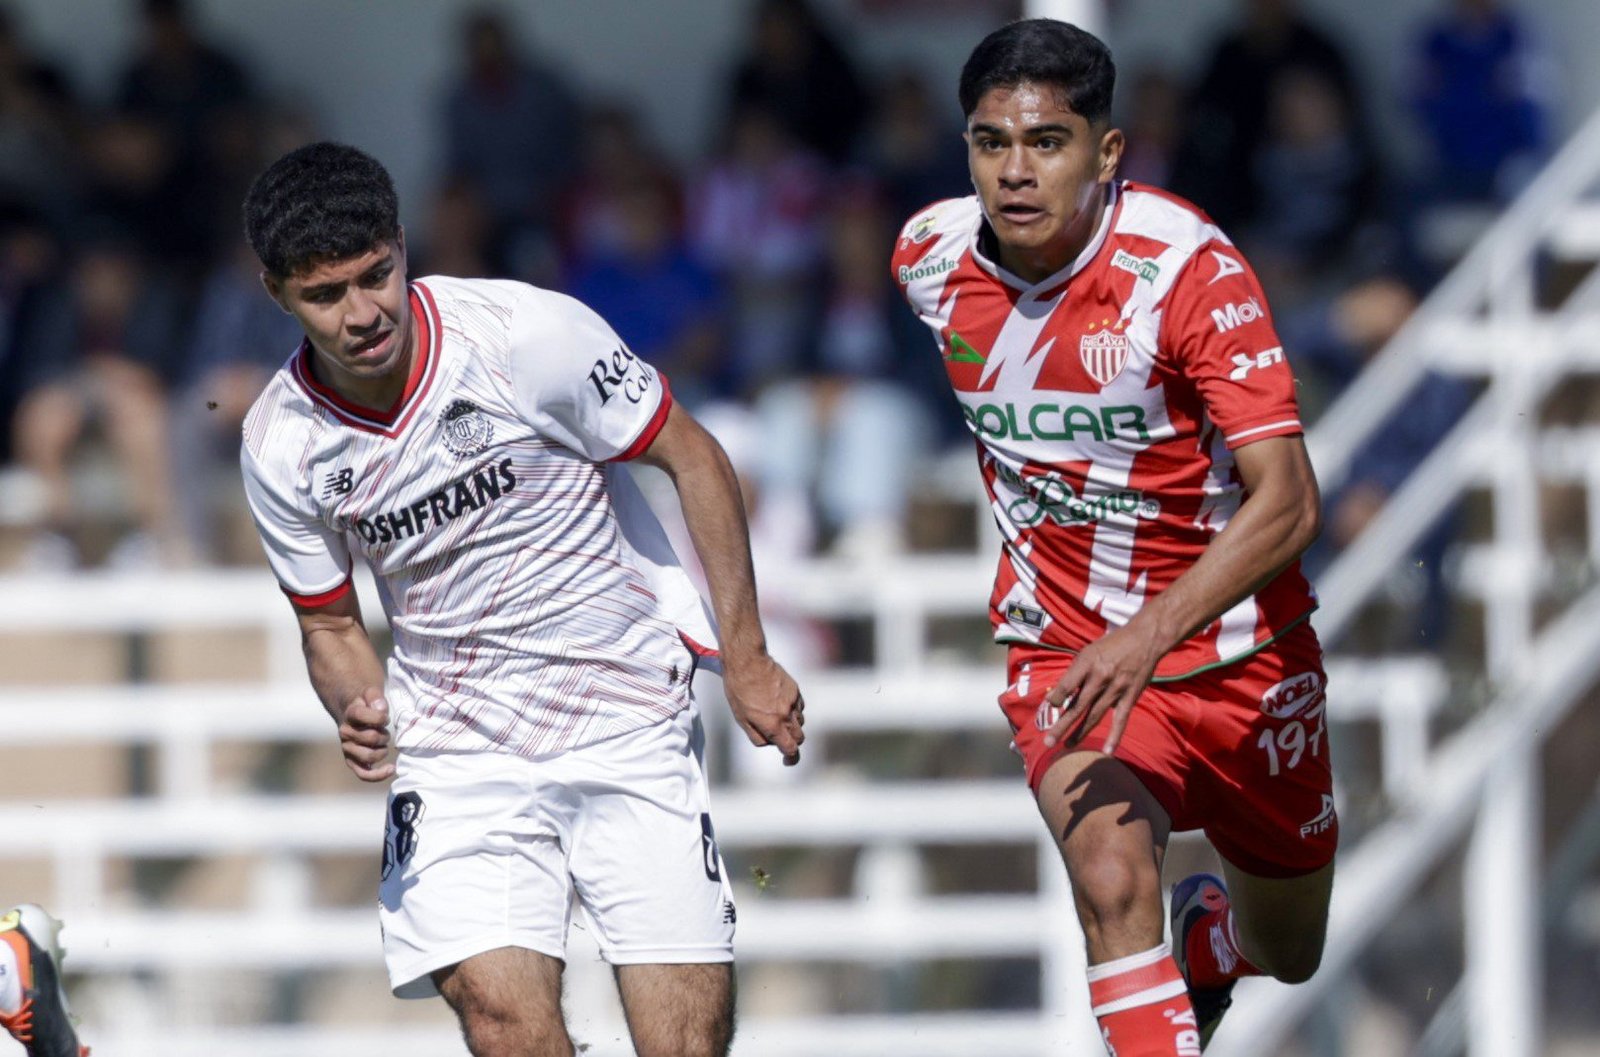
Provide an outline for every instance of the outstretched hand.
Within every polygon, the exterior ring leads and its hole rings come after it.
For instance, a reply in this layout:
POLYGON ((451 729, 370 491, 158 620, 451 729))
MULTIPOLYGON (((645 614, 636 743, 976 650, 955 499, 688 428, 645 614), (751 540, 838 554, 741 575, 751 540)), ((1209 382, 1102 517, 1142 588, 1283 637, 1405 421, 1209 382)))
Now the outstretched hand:
POLYGON ((801 745, 804 741, 804 702, 796 683, 786 670, 768 655, 762 653, 756 658, 735 663, 725 662, 724 691, 735 719, 756 746, 775 745, 782 754, 785 765, 793 766, 799 762, 801 745))
POLYGON ((1061 709, 1059 717, 1044 734, 1044 745, 1050 749, 1063 740, 1069 748, 1074 747, 1111 711, 1114 716, 1102 751, 1108 756, 1115 752, 1137 699, 1149 683, 1161 653, 1153 637, 1134 623, 1111 631, 1080 651, 1064 676, 1045 697, 1052 710, 1061 709))
POLYGON ((341 746, 346 764, 359 779, 368 782, 381 782, 394 776, 396 767, 389 760, 388 706, 380 687, 367 687, 347 702, 338 728, 341 746))

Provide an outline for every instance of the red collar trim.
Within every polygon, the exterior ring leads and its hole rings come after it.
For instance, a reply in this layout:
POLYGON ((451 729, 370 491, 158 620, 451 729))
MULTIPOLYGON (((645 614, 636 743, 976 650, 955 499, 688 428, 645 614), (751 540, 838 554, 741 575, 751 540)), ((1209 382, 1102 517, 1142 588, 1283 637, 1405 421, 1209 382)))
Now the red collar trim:
POLYGON ((419 327, 418 355, 413 364, 404 389, 391 407, 382 411, 353 403, 316 379, 311 368, 312 350, 308 339, 303 341, 292 363, 292 376, 313 400, 325 408, 343 423, 355 428, 393 438, 403 431, 424 399, 436 375, 442 329, 436 304, 430 291, 419 282, 410 285, 409 301, 415 324, 419 327))

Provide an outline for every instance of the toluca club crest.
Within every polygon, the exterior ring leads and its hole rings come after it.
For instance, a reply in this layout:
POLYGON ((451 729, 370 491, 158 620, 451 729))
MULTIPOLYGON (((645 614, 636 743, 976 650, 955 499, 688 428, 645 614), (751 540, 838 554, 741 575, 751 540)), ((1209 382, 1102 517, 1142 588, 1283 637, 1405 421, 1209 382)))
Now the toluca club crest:
POLYGON ((449 449, 458 456, 471 456, 482 452, 488 447, 493 435, 493 425, 480 411, 476 405, 466 400, 456 400, 451 403, 440 416, 440 426, 444 442, 449 449))
POLYGON ((1110 384, 1122 372, 1130 356, 1130 342, 1125 332, 1129 321, 1106 319, 1097 324, 1091 323, 1088 331, 1080 340, 1080 357, 1086 372, 1102 387, 1110 384))

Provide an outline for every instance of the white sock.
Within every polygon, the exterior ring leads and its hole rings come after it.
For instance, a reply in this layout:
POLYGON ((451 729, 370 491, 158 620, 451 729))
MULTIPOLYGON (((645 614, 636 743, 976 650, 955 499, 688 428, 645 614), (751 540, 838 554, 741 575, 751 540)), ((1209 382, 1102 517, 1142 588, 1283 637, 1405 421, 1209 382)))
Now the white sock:
POLYGON ((20 971, 13 948, 8 943, 0 942, 0 1013, 12 1014, 21 1006, 23 999, 23 988, 20 971))

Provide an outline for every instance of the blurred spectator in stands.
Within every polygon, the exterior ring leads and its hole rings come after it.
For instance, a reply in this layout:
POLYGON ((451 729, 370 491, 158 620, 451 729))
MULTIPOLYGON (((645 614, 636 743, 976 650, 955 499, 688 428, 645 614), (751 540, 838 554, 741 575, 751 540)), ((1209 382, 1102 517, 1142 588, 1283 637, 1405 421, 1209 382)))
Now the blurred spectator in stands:
POLYGON ((1324 76, 1308 68, 1285 69, 1268 87, 1271 100, 1267 132, 1253 166, 1260 197, 1255 220, 1238 234, 1260 272, 1273 278, 1269 288, 1276 306, 1299 299, 1308 288, 1339 275, 1346 254, 1377 207, 1378 171, 1366 141, 1356 133, 1344 99, 1324 76))
POLYGON ((475 185, 465 181, 458 180, 448 182, 436 190, 431 201, 427 225, 420 238, 413 236, 408 239, 407 254, 413 263, 411 274, 420 276, 435 274, 466 278, 491 278, 497 275, 493 262, 493 229, 490 214, 475 185))
POLYGON ((0 468, 10 462, 13 452, 13 419, 26 383, 25 361, 22 336, 31 329, 31 322, 60 266, 61 248, 57 238, 42 216, 23 207, 0 205, 0 468))
POLYGON ((171 141, 152 120, 126 113, 112 113, 93 119, 84 142, 85 183, 81 208, 73 224, 99 238, 107 229, 139 247, 152 261, 163 268, 192 268, 214 245, 205 212, 189 208, 191 188, 171 141))
POLYGON ((32 53, 21 38, 11 12, 0 7, 0 204, 37 211, 60 223, 71 211, 75 172, 73 155, 80 117, 70 84, 58 68, 32 53))
POLYGON ((827 174, 819 159, 799 145, 766 105, 750 102, 736 108, 720 154, 692 191, 690 207, 690 243, 696 254, 725 278, 733 298, 730 336, 732 384, 737 392, 749 395, 772 380, 790 375, 798 364, 806 334, 823 244, 822 209, 827 174))
MULTIPOLYGON (((1403 408, 1354 455, 1345 482, 1324 495, 1324 533, 1306 559, 1313 576, 1366 528, 1405 480, 1459 420, 1474 396, 1472 388, 1463 378, 1431 374, 1425 377, 1403 408)), ((1394 273, 1377 273, 1353 285, 1346 291, 1283 318, 1280 330, 1305 386, 1309 411, 1346 386, 1401 328, 1415 310, 1420 299, 1411 285, 1394 273)), ((1415 594, 1416 617, 1407 625, 1419 638, 1399 645, 1429 649, 1441 644, 1448 627, 1450 597, 1442 576, 1443 558, 1456 532, 1456 518, 1451 514, 1420 542, 1403 572, 1415 594)))
POLYGON ((601 244, 577 264, 568 291, 605 318, 636 353, 665 372, 675 397, 692 409, 732 392, 730 366, 722 355, 723 288, 719 276, 695 259, 683 235, 675 186, 664 174, 639 171, 609 201, 617 226, 614 245, 601 244))
POLYGON ((833 163, 842 162, 849 156, 869 116, 870 100, 850 54, 827 28, 809 0, 758 0, 754 7, 747 53, 737 61, 727 95, 734 109, 755 103, 777 117, 799 143, 833 163))
POLYGON ((1120 125, 1125 131, 1126 145, 1118 172, 1124 178, 1159 187, 1167 187, 1183 136, 1185 100, 1182 85, 1171 73, 1158 67, 1150 67, 1140 71, 1133 77, 1127 112, 1120 125))
POLYGON ((243 240, 237 240, 230 254, 213 268, 203 285, 192 316, 193 322, 187 344, 188 354, 180 370, 171 416, 173 465, 182 534, 200 560, 217 562, 231 552, 223 537, 228 499, 242 501, 237 465, 240 431, 246 413, 271 376, 297 348, 303 335, 296 321, 261 293, 260 265, 243 240))
POLYGON ((1547 59, 1535 46, 1531 29, 1519 13, 1496 0, 1450 0, 1449 7, 1423 28, 1415 43, 1412 103, 1422 127, 1429 155, 1425 161, 1424 192, 1431 200, 1507 201, 1531 178, 1551 146, 1550 98, 1547 84, 1547 59))
POLYGON ((563 76, 540 59, 521 53, 505 12, 487 7, 471 11, 461 22, 462 69, 457 81, 447 90, 444 111, 445 182, 461 180, 474 185, 487 206, 498 238, 493 265, 503 274, 549 283, 556 271, 552 226, 554 202, 572 170, 579 131, 579 101, 563 76))
POLYGON ((13 447, 19 466, 34 474, 45 495, 40 530, 24 559, 33 568, 69 568, 79 560, 71 531, 81 523, 86 497, 73 494, 73 458, 92 421, 98 424, 122 471, 121 498, 132 510, 136 530, 118 543, 110 560, 116 565, 185 564, 191 555, 176 510, 169 463, 167 401, 164 375, 181 344, 179 335, 184 309, 178 290, 144 260, 138 248, 115 234, 95 238, 80 247, 66 282, 48 294, 19 336, 25 392, 14 420, 13 447))
POLYGON ((833 552, 862 558, 882 556, 900 549, 918 458, 926 452, 933 431, 919 393, 923 367, 933 358, 896 341, 897 298, 886 278, 888 248, 893 245, 894 224, 874 195, 862 185, 838 193, 827 223, 827 272, 808 341, 804 375, 767 389, 756 404, 763 436, 782 439, 763 448, 759 477, 766 513, 797 525, 814 524, 813 509, 821 515, 821 535, 832 538, 833 552))
POLYGON ((960 141, 963 128, 947 119, 951 108, 936 102, 922 73, 908 66, 891 73, 883 85, 882 94, 863 154, 864 162, 882 186, 889 214, 906 218, 935 201, 971 194, 971 182, 960 141))
POLYGON ((252 89, 243 65, 217 45, 204 39, 191 20, 185 0, 137 0, 141 16, 141 37, 136 53, 121 77, 116 102, 122 117, 111 125, 121 132, 133 126, 161 139, 159 150, 167 156, 170 168, 162 175, 165 193, 183 206, 159 219, 171 228, 163 242, 146 246, 170 265, 196 265, 214 247, 222 231, 236 227, 239 173, 254 159, 240 154, 251 145, 252 89))
POLYGON ((1186 137, 1172 176, 1171 190, 1196 202, 1227 231, 1238 231, 1255 218, 1261 190, 1255 170, 1258 152, 1268 134, 1271 93, 1265 90, 1287 70, 1298 68, 1320 74, 1342 101, 1359 138, 1366 142, 1365 118, 1348 61, 1335 41, 1302 17, 1294 0, 1243 0, 1243 22, 1218 42, 1190 99, 1186 137))
MULTIPOLYGON (((581 161, 559 199, 558 233, 563 259, 568 262, 587 261, 621 251, 626 238, 625 199, 641 179, 670 185, 675 200, 680 194, 676 173, 659 148, 644 131, 634 108, 624 103, 609 101, 590 107, 583 121, 581 161)), ((673 223, 682 224, 681 209, 673 223)))

